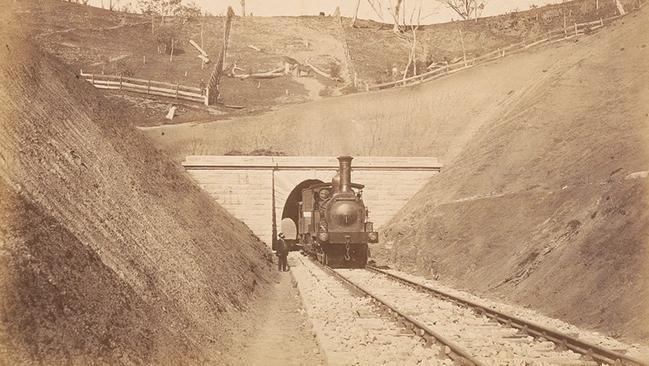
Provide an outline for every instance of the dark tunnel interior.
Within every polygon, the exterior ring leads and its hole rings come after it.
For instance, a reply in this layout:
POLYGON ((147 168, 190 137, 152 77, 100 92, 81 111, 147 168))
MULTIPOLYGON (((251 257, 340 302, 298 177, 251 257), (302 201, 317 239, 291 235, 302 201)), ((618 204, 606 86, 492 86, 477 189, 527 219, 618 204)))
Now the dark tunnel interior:
MULTIPOLYGON (((283 209, 282 216, 282 220, 288 218, 292 220, 297 229, 298 217, 298 204, 302 199, 302 190, 308 187, 313 184, 324 183, 320 180, 314 179, 309 179, 311 180, 306 180, 297 185, 291 192, 288 197, 283 209)), ((296 236, 288 236, 287 234, 287 239, 296 239, 296 236)))

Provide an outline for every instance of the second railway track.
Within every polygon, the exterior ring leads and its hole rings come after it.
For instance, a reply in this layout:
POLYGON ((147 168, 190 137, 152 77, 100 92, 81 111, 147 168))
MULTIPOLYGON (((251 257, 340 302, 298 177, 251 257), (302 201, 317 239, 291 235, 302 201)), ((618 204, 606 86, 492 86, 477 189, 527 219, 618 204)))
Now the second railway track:
POLYGON ((328 272, 385 306, 419 335, 431 341, 435 340, 443 346, 442 351, 462 364, 487 365, 647 365, 640 361, 624 355, 535 324, 438 291, 394 274, 371 267, 367 269, 327 269, 328 272))

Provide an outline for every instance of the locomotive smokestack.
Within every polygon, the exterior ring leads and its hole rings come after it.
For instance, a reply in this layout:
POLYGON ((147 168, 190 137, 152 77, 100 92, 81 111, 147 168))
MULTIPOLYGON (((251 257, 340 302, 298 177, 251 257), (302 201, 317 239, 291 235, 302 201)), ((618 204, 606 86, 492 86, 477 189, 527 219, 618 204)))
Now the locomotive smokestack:
POLYGON ((351 184, 351 162, 353 158, 350 156, 340 156, 338 158, 340 166, 339 175, 340 173, 340 193, 352 193, 351 184))

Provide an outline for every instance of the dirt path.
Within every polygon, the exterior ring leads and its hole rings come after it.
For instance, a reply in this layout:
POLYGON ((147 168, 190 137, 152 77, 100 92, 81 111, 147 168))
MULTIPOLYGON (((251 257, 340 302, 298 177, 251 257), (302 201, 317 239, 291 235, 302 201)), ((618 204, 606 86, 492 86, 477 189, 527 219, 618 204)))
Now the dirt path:
POLYGON ((268 300, 264 313, 267 317, 255 334, 246 347, 241 365, 258 366, 322 365, 326 363, 312 332, 310 323, 305 312, 298 292, 294 285, 290 272, 280 273, 280 279, 268 300))

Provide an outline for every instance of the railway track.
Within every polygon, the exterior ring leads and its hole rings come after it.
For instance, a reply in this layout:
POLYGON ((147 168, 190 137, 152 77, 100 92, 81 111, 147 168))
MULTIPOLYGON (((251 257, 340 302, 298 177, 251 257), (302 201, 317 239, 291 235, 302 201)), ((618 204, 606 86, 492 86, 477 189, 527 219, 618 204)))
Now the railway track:
POLYGON ((644 362, 615 351, 610 350, 598 345, 584 341, 574 337, 521 318, 504 313, 466 299, 441 291, 392 273, 370 266, 368 270, 396 281, 409 287, 430 295, 437 299, 443 300, 472 311, 477 315, 483 316, 505 328, 516 329, 518 334, 524 334, 533 338, 546 340, 552 342, 557 348, 567 350, 580 354, 584 359, 591 360, 599 364, 639 366, 647 366, 644 362))
POLYGON ((306 312, 307 312, 320 348, 324 352, 328 365, 392 365, 451 366, 455 364, 446 354, 440 354, 437 349, 430 348, 419 336, 408 330, 398 321, 390 316, 369 297, 341 282, 339 277, 334 277, 328 268, 320 266, 305 257, 297 255, 290 258, 292 275, 295 279, 306 312))
POLYGON ((460 364, 475 365, 625 365, 636 366, 647 365, 641 361, 622 354, 539 325, 514 316, 508 315, 467 300, 448 294, 394 274, 372 267, 362 270, 333 269, 322 267, 326 271, 384 308, 404 326, 426 340, 429 345, 440 345, 440 353, 460 364))

